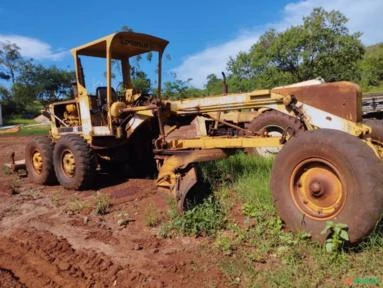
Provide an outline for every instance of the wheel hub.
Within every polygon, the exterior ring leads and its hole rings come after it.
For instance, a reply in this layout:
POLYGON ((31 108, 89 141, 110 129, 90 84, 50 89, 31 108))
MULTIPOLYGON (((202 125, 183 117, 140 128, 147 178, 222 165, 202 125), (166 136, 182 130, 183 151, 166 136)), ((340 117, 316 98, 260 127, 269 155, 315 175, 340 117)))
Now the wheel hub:
POLYGON ((322 159, 309 159, 300 163, 294 170, 291 178, 290 189, 294 202, 303 213, 311 218, 325 220, 333 217, 339 213, 343 206, 345 199, 345 191, 344 186, 340 178, 339 173, 331 163, 322 159))
POLYGON ((311 183, 310 186, 311 193, 313 197, 319 197, 323 195, 324 191, 323 192, 322 187, 320 183, 315 181, 311 183))
POLYGON ((32 156, 32 164, 34 169, 36 173, 41 174, 41 173, 43 169, 43 161, 41 153, 39 151, 35 151, 32 156))
POLYGON ((65 151, 63 154, 62 161, 62 166, 63 170, 67 176, 72 177, 74 176, 75 172, 76 165, 75 160, 73 153, 69 151, 65 151))

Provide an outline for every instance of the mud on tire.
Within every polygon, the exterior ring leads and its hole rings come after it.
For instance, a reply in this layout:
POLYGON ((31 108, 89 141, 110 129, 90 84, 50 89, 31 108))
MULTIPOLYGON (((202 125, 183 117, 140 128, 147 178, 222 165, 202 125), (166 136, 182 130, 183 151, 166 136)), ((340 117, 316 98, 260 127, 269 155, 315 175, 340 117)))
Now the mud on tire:
POLYGON ((327 235, 320 235, 328 220, 349 225, 350 242, 357 242, 367 235, 372 231, 380 217, 383 209, 383 165, 370 148, 358 138, 339 131, 327 129, 320 129, 315 131, 305 132, 290 140, 282 149, 276 158, 272 171, 271 182, 271 188, 275 204, 280 216, 290 230, 297 231, 308 231, 314 240, 324 241, 327 235))
POLYGON ((44 185, 50 184, 54 184, 57 182, 53 165, 53 144, 50 138, 46 136, 42 136, 33 138, 26 146, 25 153, 25 161, 26 167, 28 174, 29 179, 34 183, 44 185))
POLYGON ((81 137, 76 135, 67 135, 60 138, 57 142, 54 149, 54 167, 57 178, 59 182, 64 188, 68 189, 83 190, 91 187, 95 179, 97 164, 97 159, 95 154, 81 137))

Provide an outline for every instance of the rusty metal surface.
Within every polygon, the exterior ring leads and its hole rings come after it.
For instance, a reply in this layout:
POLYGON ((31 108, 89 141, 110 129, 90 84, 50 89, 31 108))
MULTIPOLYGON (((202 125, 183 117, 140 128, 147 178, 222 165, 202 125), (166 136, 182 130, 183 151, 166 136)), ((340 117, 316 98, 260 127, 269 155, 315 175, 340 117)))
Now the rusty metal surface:
POLYGON ((166 139, 168 141, 180 139, 192 139, 198 137, 198 130, 195 120, 188 125, 185 125, 172 130, 167 136, 166 139))
POLYGON ((316 85, 297 87, 288 87, 276 88, 272 90, 272 93, 277 93, 283 95, 293 95, 301 102, 312 106, 351 121, 357 122, 361 121, 361 116, 362 114, 361 109, 362 97, 359 86, 350 82, 342 81, 344 82, 327 83, 316 85))
POLYGON ((228 152, 221 149, 209 149, 205 150, 192 150, 185 153, 181 154, 174 155, 166 158, 159 170, 158 176, 156 181, 157 187, 170 192, 176 196, 179 190, 178 183, 181 176, 177 171, 180 169, 185 169, 189 164, 194 163, 222 159, 228 157, 228 152))
POLYGON ((113 58, 123 58, 132 56, 150 51, 158 51, 162 52, 168 44, 168 41, 154 36, 140 33, 123 31, 108 35, 99 39, 75 48, 71 49, 73 55, 77 54, 105 58, 107 53, 107 48, 110 49, 113 58))

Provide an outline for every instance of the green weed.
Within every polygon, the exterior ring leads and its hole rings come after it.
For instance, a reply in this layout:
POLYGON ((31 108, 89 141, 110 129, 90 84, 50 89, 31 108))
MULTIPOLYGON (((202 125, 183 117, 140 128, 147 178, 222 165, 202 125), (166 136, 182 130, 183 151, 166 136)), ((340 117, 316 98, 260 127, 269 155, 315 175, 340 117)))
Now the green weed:
POLYGON ((325 248, 327 252, 332 253, 338 253, 343 247, 346 242, 349 241, 349 236, 347 231, 348 227, 346 224, 338 223, 336 223, 332 221, 327 221, 324 230, 320 233, 323 234, 328 234, 327 238, 325 242, 325 248))
POLYGON ((161 228, 160 234, 165 237, 176 234, 200 236, 205 235, 213 235, 219 230, 225 227, 226 221, 225 216, 219 204, 212 197, 208 197, 202 204, 197 205, 183 214, 178 214, 175 203, 172 204, 169 215, 170 217, 170 221, 164 224, 161 228))
POLYGON ((228 235, 224 233, 217 233, 217 235, 214 243, 214 247, 221 251, 226 255, 231 255, 235 247, 234 246, 234 242, 232 238, 228 235))

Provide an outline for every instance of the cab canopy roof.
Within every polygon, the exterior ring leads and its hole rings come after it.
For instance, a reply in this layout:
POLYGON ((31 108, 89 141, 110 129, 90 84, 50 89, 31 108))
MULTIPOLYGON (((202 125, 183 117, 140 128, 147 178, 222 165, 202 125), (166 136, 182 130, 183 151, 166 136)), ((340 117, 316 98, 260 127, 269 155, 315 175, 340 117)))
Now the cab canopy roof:
POLYGON ((111 58, 116 59, 126 59, 126 58, 151 51, 156 51, 162 53, 169 42, 166 40, 145 34, 130 32, 117 32, 76 48, 71 49, 71 51, 74 56, 78 55, 82 55, 106 58, 107 54, 107 48, 109 47, 111 54, 111 58))

